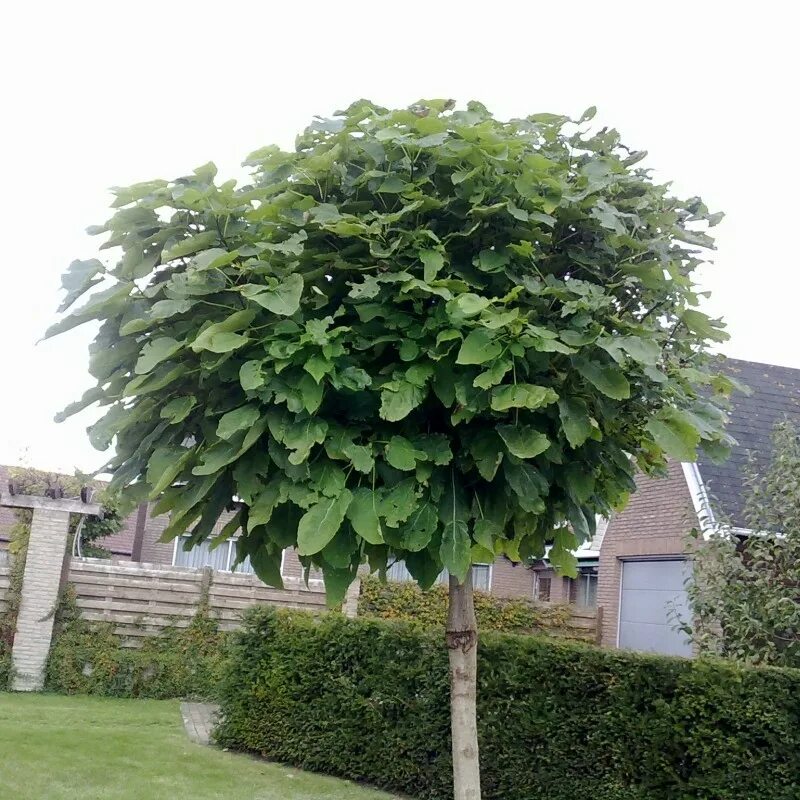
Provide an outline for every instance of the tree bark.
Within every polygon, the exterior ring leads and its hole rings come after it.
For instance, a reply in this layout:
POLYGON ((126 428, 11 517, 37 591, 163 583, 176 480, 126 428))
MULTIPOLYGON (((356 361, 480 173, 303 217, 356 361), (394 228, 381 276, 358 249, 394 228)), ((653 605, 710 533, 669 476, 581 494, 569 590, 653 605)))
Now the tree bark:
POLYGON ((475 615, 473 597, 472 572, 471 567, 462 585, 451 575, 449 579, 449 604, 446 635, 450 669, 452 751, 454 800, 481 800, 479 755, 476 708, 477 678, 477 623, 475 615))

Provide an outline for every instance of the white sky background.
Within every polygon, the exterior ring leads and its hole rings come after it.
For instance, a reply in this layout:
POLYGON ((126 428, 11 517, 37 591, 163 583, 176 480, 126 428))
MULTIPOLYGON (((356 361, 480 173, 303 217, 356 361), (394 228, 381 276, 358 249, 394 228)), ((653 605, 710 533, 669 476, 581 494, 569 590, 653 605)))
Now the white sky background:
POLYGON ((248 152, 273 141, 287 148, 314 114, 325 116, 363 96, 387 106, 405 106, 425 96, 480 100, 501 118, 546 111, 578 115, 591 104, 599 107, 597 122, 619 128, 627 145, 648 151, 657 179, 672 179, 677 193, 702 196, 712 211, 724 210, 728 217, 717 229, 716 264, 702 272, 702 286, 714 294, 706 310, 726 318, 732 338, 723 351, 732 356, 800 368, 798 247, 790 214, 795 212, 800 175, 794 142, 799 132, 797 30, 789 2, 571 2, 356 2, 148 1, 47 3, 8 3, 0 14, 0 155, 2 159, 0 309, 0 465, 21 463, 52 470, 97 469, 106 459, 89 446, 84 430, 94 416, 90 411, 57 426, 52 415, 93 384, 85 369, 90 330, 80 330, 34 345, 56 315, 61 272, 72 259, 94 257, 98 242, 83 230, 108 218, 109 186, 182 175, 211 159, 230 177, 248 152))

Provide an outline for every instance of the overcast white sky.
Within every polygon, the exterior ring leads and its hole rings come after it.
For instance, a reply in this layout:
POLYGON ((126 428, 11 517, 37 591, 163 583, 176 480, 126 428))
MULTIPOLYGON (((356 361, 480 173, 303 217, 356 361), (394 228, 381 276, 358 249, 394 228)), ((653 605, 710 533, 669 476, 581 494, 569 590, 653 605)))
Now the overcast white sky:
POLYGON ((800 368, 798 249, 792 224, 800 176, 794 143, 800 129, 796 27, 788 2, 569 2, 356 2, 148 1, 47 3, 7 3, 0 20, 0 156, 3 164, 0 293, 0 464, 22 463, 52 470, 95 469, 106 459, 85 440, 91 411, 58 426, 52 416, 92 384, 85 369, 90 332, 80 330, 38 345, 34 344, 55 317, 61 272, 72 259, 94 257, 96 242, 83 229, 107 218, 108 187, 158 177, 173 178, 213 159, 223 175, 234 173, 247 153, 268 142, 288 146, 314 114, 326 115, 362 96, 393 107, 431 96, 481 101, 501 117, 545 111, 578 114, 589 105, 599 106, 598 122, 618 127, 628 145, 651 152, 647 164, 684 194, 701 194, 712 210, 725 210, 728 219, 718 227, 717 263, 703 272, 703 287, 712 291, 711 312, 725 316, 733 339, 724 347, 728 355, 800 368))

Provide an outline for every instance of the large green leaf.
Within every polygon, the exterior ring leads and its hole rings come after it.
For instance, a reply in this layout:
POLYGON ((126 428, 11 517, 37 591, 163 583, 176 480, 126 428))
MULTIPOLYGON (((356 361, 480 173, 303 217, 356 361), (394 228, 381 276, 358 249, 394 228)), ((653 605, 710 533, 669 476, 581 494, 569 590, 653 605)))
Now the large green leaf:
POLYGON ((559 398, 551 388, 522 383, 520 384, 497 387, 492 390, 491 407, 497 411, 503 411, 515 408, 522 408, 535 409, 554 402, 559 398))
POLYGON ((356 489, 353 493, 352 500, 347 511, 347 516, 356 533, 367 542, 374 545, 382 544, 384 540, 378 510, 380 503, 380 498, 371 490, 363 487, 356 489))
POLYGON ((560 417, 565 436, 571 447, 576 448, 584 444, 593 432, 593 425, 586 404, 581 399, 567 397, 560 399, 558 404, 560 417))
POLYGON ((421 403, 425 395, 424 389, 406 381, 399 381, 384 385, 381 396, 380 416, 387 421, 395 422, 404 418, 421 403))
POLYGON ((303 277, 298 273, 292 273, 274 288, 251 295, 250 299, 267 309, 278 315, 285 316, 291 316, 298 310, 304 286, 303 277))
POLYGON ((505 443, 509 451, 514 455, 520 458, 532 458, 541 454, 551 445, 547 436, 528 425, 515 426, 511 425, 500 425, 496 430, 505 443))
POLYGON ((470 364, 482 364, 499 356, 503 349, 501 343, 495 340, 490 331, 482 328, 476 328, 470 332, 461 345, 457 358, 456 363, 465 365, 470 364))
POLYGON ((682 462, 691 462, 697 459, 697 448, 700 443, 700 434, 695 426, 685 417, 678 412, 666 410, 657 418, 647 421, 646 428, 658 446, 663 449, 666 454, 682 462))
POLYGON ((312 555, 319 552, 333 539, 340 527, 352 499, 352 493, 348 490, 344 490, 339 496, 332 498, 324 498, 305 513, 300 520, 297 533, 298 551, 300 555, 312 555))
POLYGON ((450 574, 456 578, 460 584, 464 582, 471 563, 471 545, 467 523, 462 520, 455 520, 444 525, 440 550, 440 557, 443 564, 450 574))
POLYGON ((630 384, 622 371, 617 367, 609 365, 604 366, 593 362, 581 361, 576 363, 576 368, 581 375, 604 394, 614 399, 621 400, 630 398, 630 384))
POLYGON ((143 348, 134 370, 137 375, 148 373, 158 364, 168 359, 183 347, 183 342, 180 342, 170 337, 159 337, 146 343, 143 348))
POLYGON ((416 468, 417 460, 425 457, 425 453, 417 450, 409 440, 401 436, 393 436, 386 445, 385 452, 385 457, 389 464, 397 469, 405 471, 413 470, 416 468))
MULTIPOLYGON (((206 349, 214 350, 212 343, 215 337, 220 337, 224 334, 232 334, 245 328, 251 323, 255 316, 255 311, 248 309, 235 312, 223 320, 212 324, 202 329, 192 344, 192 349, 196 352, 206 349)), ((227 352, 218 349, 214 352, 227 352)))
POLYGON ((221 439, 229 439, 237 432, 248 429, 259 419, 261 412, 257 405, 246 405, 228 412, 221 417, 217 427, 217 436, 221 439))

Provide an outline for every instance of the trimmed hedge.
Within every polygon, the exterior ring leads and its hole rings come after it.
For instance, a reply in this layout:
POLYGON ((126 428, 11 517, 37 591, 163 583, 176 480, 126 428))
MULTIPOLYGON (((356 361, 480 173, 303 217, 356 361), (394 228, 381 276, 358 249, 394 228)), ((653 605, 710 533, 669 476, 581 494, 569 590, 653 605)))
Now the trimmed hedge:
MULTIPOLYGON (((414 581, 393 582, 381 580, 373 575, 362 579, 358 610, 358 615, 386 619, 402 620, 440 629, 444 626, 447 615, 448 599, 448 588, 438 584, 423 592, 414 581)), ((567 637, 576 635, 569 625, 571 613, 567 605, 537 605, 523 598, 502 598, 477 590, 474 595, 476 613, 480 630, 513 633, 547 632, 567 637)))
MULTIPOLYGON (((794 800, 800 797, 800 672, 788 670, 743 668, 732 665, 622 653, 528 636, 490 634, 481 638, 479 661, 479 727, 484 800, 574 800, 579 797, 608 800, 794 800)), ((451 798, 447 659, 441 635, 401 623, 273 611, 262 608, 253 610, 232 644, 232 661, 222 693, 223 720, 217 732, 218 743, 305 768, 367 782, 426 800, 451 798)))

